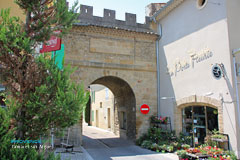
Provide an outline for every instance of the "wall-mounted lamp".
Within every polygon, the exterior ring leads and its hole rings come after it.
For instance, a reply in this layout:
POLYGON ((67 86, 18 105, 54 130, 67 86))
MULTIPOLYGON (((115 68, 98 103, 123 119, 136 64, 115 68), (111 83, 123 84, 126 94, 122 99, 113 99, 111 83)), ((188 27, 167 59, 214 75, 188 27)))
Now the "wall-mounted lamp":
POLYGON ((174 97, 161 97, 161 100, 173 99, 172 100, 176 98, 174 97))

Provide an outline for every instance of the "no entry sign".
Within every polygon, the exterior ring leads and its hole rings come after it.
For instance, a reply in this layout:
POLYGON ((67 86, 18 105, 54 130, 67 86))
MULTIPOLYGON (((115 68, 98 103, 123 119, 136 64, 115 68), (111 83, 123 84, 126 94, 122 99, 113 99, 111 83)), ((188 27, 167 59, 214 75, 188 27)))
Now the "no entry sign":
POLYGON ((148 113, 150 110, 149 106, 147 104, 143 104, 140 108, 141 113, 144 114, 148 114, 148 113))

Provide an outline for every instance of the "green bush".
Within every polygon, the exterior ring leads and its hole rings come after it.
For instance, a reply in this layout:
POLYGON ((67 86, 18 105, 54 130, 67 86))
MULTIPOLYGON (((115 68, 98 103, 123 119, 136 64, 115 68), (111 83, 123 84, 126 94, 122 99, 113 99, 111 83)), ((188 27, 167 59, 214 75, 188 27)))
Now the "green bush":
POLYGON ((144 140, 141 145, 143 148, 151 149, 152 144, 153 142, 149 140, 144 140))
POLYGON ((1 160, 60 160, 60 156, 55 157, 53 153, 39 152, 30 146, 26 145, 25 146, 24 148, 13 148, 11 142, 11 140, 15 139, 14 133, 15 129, 13 128, 12 127, 10 118, 9 113, 12 111, 10 110, 6 110, 0 107, 0 156, 1 160))
POLYGON ((188 158, 187 153, 187 151, 185 150, 179 150, 178 149, 177 154, 180 158, 188 158))
POLYGON ((147 134, 145 134, 138 139, 136 140, 136 144, 144 148, 151 149, 151 150, 159 152, 159 151, 166 152, 172 152, 180 148, 181 146, 181 144, 176 141, 177 139, 175 133, 176 132, 168 132, 159 128, 153 127, 148 130, 147 134))

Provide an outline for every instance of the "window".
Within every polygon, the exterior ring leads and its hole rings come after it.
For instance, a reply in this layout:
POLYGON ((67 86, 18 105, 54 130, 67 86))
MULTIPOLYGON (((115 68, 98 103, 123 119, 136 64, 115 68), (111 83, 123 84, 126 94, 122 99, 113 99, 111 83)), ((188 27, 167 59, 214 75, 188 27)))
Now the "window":
POLYGON ((91 102, 94 103, 95 103, 95 91, 91 91, 91 102))
POLYGON ((100 108, 102 108, 102 102, 100 102, 100 108))
POLYGON ((94 121, 94 111, 92 109, 91 116, 91 121, 94 121))

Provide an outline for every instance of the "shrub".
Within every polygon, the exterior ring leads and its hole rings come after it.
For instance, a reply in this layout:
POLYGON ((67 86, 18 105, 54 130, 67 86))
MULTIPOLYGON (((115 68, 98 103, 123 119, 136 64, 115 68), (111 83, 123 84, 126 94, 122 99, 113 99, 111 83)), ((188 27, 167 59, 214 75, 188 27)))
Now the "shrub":
POLYGON ((153 142, 149 140, 144 140, 141 145, 143 147, 148 149, 152 149, 151 148, 153 142))
POLYGON ((9 113, 10 115, 11 110, 6 110, 0 107, 0 156, 1 160, 60 160, 60 158, 59 156, 55 157, 53 153, 39 152, 30 146, 27 145, 23 146, 25 148, 13 148, 11 142, 11 140, 15 139, 14 133, 15 129, 13 128, 12 127, 9 113), (46 157, 45 155, 46 153, 46 157))
POLYGON ((177 155, 181 158, 188 158, 186 150, 178 150, 177 153, 177 155))

